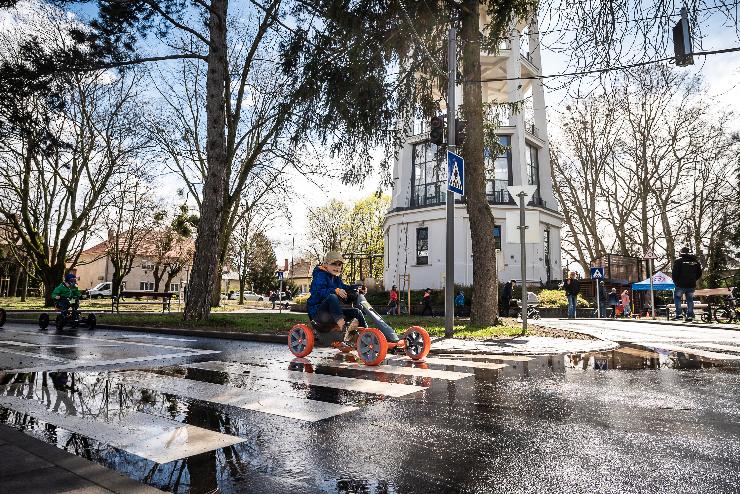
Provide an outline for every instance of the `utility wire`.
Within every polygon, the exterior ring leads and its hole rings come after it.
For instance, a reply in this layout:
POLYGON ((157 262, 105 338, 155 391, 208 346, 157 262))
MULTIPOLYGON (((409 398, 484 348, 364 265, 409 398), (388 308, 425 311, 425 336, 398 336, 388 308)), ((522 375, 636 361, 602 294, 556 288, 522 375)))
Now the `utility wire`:
MULTIPOLYGON (((537 80, 561 77, 566 77, 583 75, 604 73, 616 70, 623 70, 658 63, 674 60, 675 57, 664 58, 639 62, 617 66, 613 66, 595 69, 558 74, 538 75, 524 77, 500 78, 491 78, 474 81, 469 81, 461 80, 460 83, 475 83, 498 82, 524 80, 537 80)), ((740 51, 740 47, 733 47, 724 49, 698 52, 694 52, 686 55, 697 56, 703 56, 727 53, 740 51)))
POLYGON ((424 43, 416 31, 413 23, 410 18, 403 1, 399 0, 399 3, 403 12, 405 19, 409 26, 413 36, 416 39, 417 43, 422 50, 425 56, 435 69, 439 72, 442 77, 447 78, 447 71, 443 70, 436 62, 435 60, 428 51, 424 43))

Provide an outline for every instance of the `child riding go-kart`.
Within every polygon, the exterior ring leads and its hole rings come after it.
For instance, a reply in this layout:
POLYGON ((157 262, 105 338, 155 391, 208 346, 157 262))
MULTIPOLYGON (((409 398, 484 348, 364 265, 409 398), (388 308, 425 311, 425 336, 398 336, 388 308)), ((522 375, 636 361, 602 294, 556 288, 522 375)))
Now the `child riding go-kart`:
POLYGON ((409 327, 400 339, 397 334, 370 305, 364 296, 365 290, 362 286, 344 284, 339 276, 343 265, 343 259, 339 253, 332 251, 327 254, 322 264, 314 269, 308 304, 310 324, 297 324, 291 328, 288 337, 288 345, 291 352, 297 357, 306 357, 316 345, 335 348, 343 352, 349 352, 356 348, 358 356, 366 365, 373 366, 380 364, 386 357, 389 350, 395 353, 404 353, 413 360, 423 359, 429 352, 431 342, 428 333, 423 328, 416 326, 409 327), (365 318, 370 320, 375 327, 369 327, 365 318), (341 302, 351 305, 342 309, 341 302))
MULTIPOLYGON (((76 285, 76 276, 72 273, 65 275, 65 280, 53 290, 52 295, 56 306, 60 311, 55 320, 55 325, 57 330, 61 330, 66 326, 77 328, 80 324, 85 325, 91 330, 95 328, 96 324, 96 318, 95 314, 89 314, 84 318, 79 310, 80 292, 76 285)), ((50 319, 48 314, 44 313, 39 316, 39 328, 45 329, 49 326, 50 319)))

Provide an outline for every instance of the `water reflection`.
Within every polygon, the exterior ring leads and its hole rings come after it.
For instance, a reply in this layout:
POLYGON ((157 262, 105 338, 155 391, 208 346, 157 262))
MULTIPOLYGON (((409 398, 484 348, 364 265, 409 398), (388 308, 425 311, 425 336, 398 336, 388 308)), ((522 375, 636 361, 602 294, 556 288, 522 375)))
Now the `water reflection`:
POLYGON ((683 369, 697 369, 723 366, 721 362, 710 361, 694 354, 641 347, 636 345, 624 345, 619 348, 611 351, 568 355, 567 362, 570 368, 590 369, 602 371, 609 370, 658 370, 662 368, 683 369))

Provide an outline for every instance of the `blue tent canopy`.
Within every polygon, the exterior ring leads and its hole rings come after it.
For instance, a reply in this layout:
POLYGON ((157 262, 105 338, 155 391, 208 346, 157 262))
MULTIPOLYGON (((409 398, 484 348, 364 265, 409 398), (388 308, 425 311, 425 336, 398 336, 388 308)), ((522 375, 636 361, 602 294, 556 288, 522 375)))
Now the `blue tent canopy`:
MULTIPOLYGON (((670 277, 659 271, 653 275, 653 290, 675 290, 675 285, 670 277)), ((650 290, 650 279, 648 279, 632 284, 632 289, 636 291, 646 290, 650 290)))

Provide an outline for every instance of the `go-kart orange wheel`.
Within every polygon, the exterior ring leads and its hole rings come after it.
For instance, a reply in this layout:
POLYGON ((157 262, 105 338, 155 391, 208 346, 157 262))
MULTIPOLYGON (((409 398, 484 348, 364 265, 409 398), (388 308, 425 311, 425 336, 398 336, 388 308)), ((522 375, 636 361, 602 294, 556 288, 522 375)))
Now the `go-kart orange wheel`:
POLYGON ((297 324, 290 329, 288 336, 288 345, 291 352, 297 357, 304 357, 311 353, 314 347, 314 334, 311 328, 304 324, 297 324))
POLYGON ((386 339, 382 332, 375 328, 365 328, 360 330, 360 333, 357 339, 356 346, 358 355, 363 362, 368 366, 375 366, 381 363, 386 357, 388 349, 388 344, 386 339))
POLYGON ((407 329, 403 336, 405 343, 404 351, 408 357, 414 360, 419 360, 424 358, 430 352, 431 340, 429 334, 424 328, 417 326, 412 326, 407 329))

